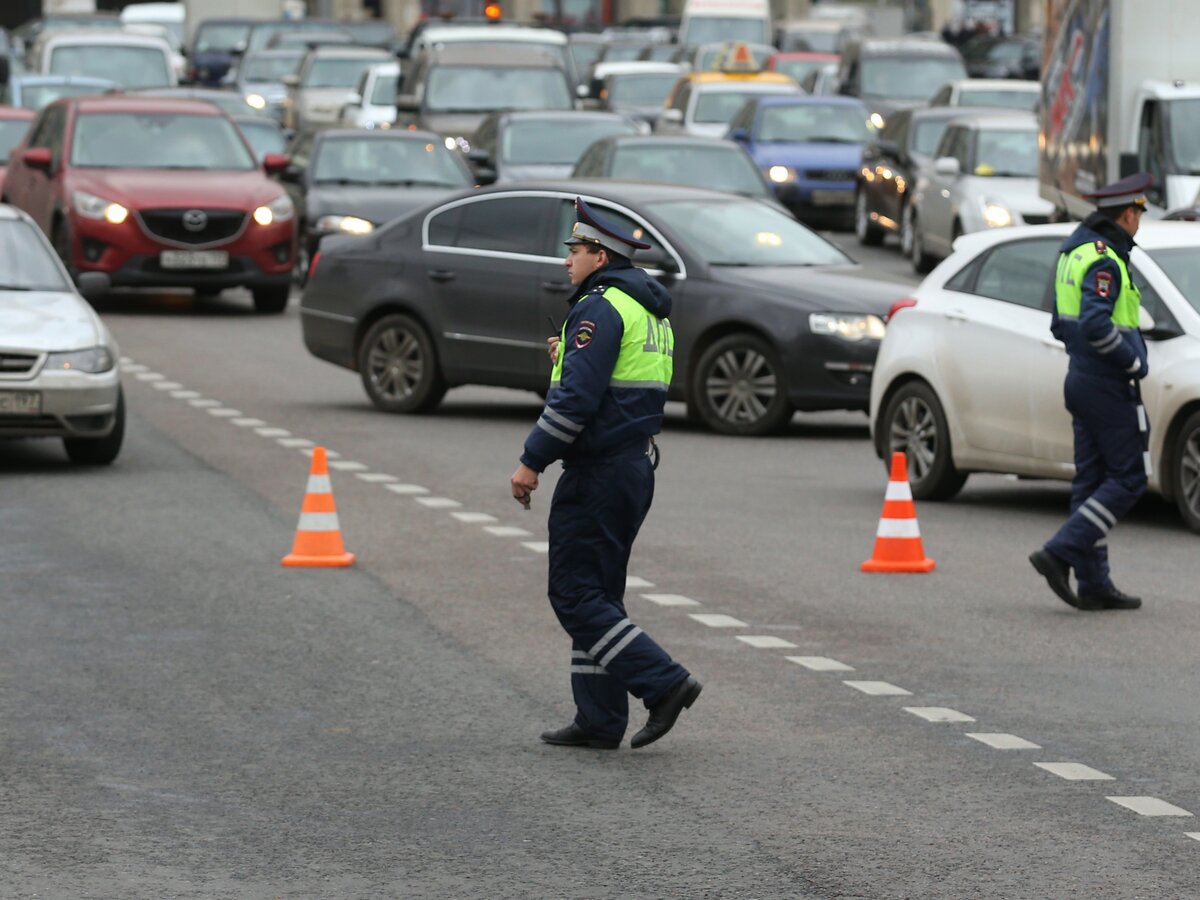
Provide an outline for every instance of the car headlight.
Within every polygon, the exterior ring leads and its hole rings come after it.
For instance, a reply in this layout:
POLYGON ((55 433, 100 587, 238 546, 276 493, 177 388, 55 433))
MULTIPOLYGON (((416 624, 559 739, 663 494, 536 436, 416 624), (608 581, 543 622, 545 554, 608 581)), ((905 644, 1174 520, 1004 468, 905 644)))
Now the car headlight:
POLYGON ((267 105, 266 98, 259 94, 250 94, 245 96, 245 101, 247 105, 254 109, 259 110, 265 109, 267 105))
POLYGON ((289 196, 285 194, 265 205, 254 209, 253 218, 258 225, 266 226, 276 222, 282 222, 290 220, 294 214, 294 207, 289 196))
POLYGON ((1013 218, 1009 209, 1001 204, 993 202, 985 202, 983 212, 984 220, 988 227, 993 228, 998 228, 1007 227, 1013 224, 1013 218))
POLYGON ((458 150, 465 154, 470 152, 471 148, 471 144, 465 137, 459 136, 447 136, 444 141, 445 147, 449 150, 458 150))
POLYGON ((766 173, 771 182, 778 184, 793 182, 797 179, 795 168, 779 165, 769 166, 766 173))
POLYGON ((866 340, 882 340, 886 329, 883 321, 879 316, 873 315, 826 313, 811 313, 809 317, 810 330, 815 334, 831 335, 851 343, 856 343, 866 340))
POLYGON ((94 347, 76 351, 49 353, 43 370, 72 370, 95 374, 110 371, 114 366, 114 360, 112 355, 106 347, 94 347))
POLYGON ((886 121, 883 115, 877 112, 872 112, 868 119, 869 124, 877 130, 881 130, 885 127, 886 121))
POLYGON ((354 216, 327 215, 319 218, 316 223, 316 230, 323 232, 340 232, 348 234, 363 235, 371 233, 375 227, 373 223, 365 219, 354 216))
POLYGON ((121 204, 81 191, 75 191, 74 196, 74 206, 77 213, 87 218, 107 221, 112 224, 121 224, 128 218, 129 210, 121 204))

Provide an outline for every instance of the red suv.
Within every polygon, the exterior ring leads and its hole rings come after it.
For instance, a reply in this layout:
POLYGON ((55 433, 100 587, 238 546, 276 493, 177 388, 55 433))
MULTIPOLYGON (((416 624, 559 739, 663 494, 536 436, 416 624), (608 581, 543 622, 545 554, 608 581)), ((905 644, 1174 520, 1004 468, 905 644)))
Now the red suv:
POLYGON ((261 164, 231 119, 208 102, 109 95, 61 99, 42 110, 23 143, 12 152, 0 199, 26 211, 47 234, 72 275, 90 271, 106 273, 115 287, 189 287, 206 294, 237 286, 250 287, 258 312, 280 312, 286 307, 296 248, 294 208, 286 192, 266 174, 286 167, 287 157, 269 154, 261 164))

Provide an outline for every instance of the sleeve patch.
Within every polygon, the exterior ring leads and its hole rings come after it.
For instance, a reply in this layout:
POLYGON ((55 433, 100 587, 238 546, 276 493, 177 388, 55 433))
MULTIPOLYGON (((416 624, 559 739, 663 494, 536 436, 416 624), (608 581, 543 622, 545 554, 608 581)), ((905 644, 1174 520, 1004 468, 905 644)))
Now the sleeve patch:
POLYGON ((1105 242, 1101 240, 1098 240, 1094 242, 1096 252, 1101 255, 1106 255, 1108 249, 1105 242))
POLYGON ((1096 290, 1098 295, 1102 298, 1109 299, 1112 293, 1113 283, 1112 274, 1102 271, 1096 273, 1096 290))
POLYGON ((596 327, 595 323, 589 320, 584 320, 579 323, 574 336, 574 347, 582 349, 590 344, 595 334, 596 327))

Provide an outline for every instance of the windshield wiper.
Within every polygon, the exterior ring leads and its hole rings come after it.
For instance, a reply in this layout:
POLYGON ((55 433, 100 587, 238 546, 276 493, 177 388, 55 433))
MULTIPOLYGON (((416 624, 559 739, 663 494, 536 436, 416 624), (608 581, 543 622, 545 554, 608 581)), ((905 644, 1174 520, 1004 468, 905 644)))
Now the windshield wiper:
POLYGON ((314 180, 314 184, 332 184, 344 186, 356 185, 357 186, 374 186, 382 183, 371 180, 344 178, 319 178, 314 180))
POLYGON ((394 180, 383 180, 372 183, 381 186, 403 186, 407 187, 418 186, 445 187, 452 187, 457 186, 442 181, 415 179, 398 179, 394 180))
POLYGON ((0 290, 9 291, 32 291, 36 288, 26 285, 18 285, 0 284, 0 290))

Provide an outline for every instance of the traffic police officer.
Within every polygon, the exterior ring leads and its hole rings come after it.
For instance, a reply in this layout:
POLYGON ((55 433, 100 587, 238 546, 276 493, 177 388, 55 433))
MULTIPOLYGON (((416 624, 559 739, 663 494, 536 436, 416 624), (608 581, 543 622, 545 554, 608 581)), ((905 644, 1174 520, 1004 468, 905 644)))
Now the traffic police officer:
POLYGON ((673 336, 668 318, 672 299, 663 287, 629 262, 635 250, 650 247, 600 218, 580 198, 565 264, 576 292, 558 342, 550 340, 553 371, 544 411, 527 438, 520 465, 510 480, 513 497, 527 506, 540 474, 555 460, 563 460, 563 471, 554 493, 549 520, 549 598, 558 619, 572 639, 570 674, 577 715, 569 726, 540 735, 549 744, 616 749, 628 725, 628 693, 642 700, 650 712, 646 726, 630 740, 635 749, 663 737, 701 693, 701 684, 629 618, 623 605, 627 566, 633 542, 652 502, 654 483, 651 437, 659 432, 672 371, 673 336))
POLYGON ((1148 174, 1131 175, 1088 196, 1098 207, 1062 245, 1055 282, 1056 308, 1051 333, 1065 344, 1069 362, 1064 391, 1067 409, 1073 417, 1076 473, 1073 482, 1070 517, 1045 546, 1031 555, 1029 560, 1060 598, 1078 609, 1137 609, 1142 601, 1119 590, 1109 576, 1107 534, 1134 505, 1146 488, 1148 425, 1137 382, 1148 374, 1147 349, 1139 330, 1140 294, 1129 275, 1130 254, 1152 181, 1148 174), (1079 593, 1070 589, 1069 570, 1074 568, 1079 593))

